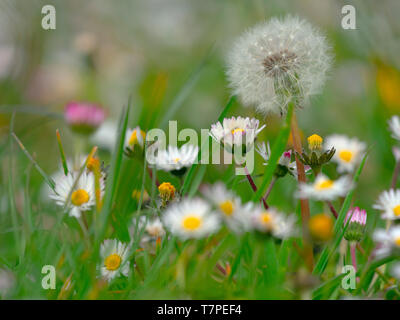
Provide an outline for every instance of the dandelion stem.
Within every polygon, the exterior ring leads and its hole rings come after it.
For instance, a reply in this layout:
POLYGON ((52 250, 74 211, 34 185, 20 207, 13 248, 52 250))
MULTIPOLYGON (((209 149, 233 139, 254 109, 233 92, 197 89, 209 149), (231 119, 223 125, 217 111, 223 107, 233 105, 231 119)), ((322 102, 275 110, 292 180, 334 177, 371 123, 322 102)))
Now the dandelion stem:
POLYGON ((333 214, 336 219, 338 218, 338 214, 331 201, 326 201, 326 202, 328 205, 332 214, 333 214))
MULTIPOLYGON (((246 175, 247 178, 251 187, 256 194, 257 190, 257 187, 246 166, 244 168, 246 175)), ((268 209, 269 207, 264 198, 261 199, 261 200, 265 209, 268 209)))
MULTIPOLYGON (((302 220, 303 240, 305 253, 306 257, 306 263, 310 271, 313 269, 313 253, 312 248, 310 244, 310 238, 308 230, 308 222, 310 217, 310 213, 308 199, 300 199, 301 213, 302 220)), ((302 153, 302 148, 300 134, 297 122, 296 114, 294 112, 291 121, 291 126, 293 145, 296 152, 301 155, 302 153)), ((306 183, 306 178, 305 171, 303 163, 296 157, 296 163, 298 174, 298 183, 306 183)))

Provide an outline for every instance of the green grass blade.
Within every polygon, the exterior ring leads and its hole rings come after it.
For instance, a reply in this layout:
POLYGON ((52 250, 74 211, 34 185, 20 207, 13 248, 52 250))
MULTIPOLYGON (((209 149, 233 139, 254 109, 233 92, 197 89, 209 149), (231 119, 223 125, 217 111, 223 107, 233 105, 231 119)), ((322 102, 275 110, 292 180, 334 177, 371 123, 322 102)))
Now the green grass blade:
POLYGON ((263 195, 268 184, 271 180, 273 176, 275 169, 282 154, 285 150, 290 133, 291 125, 291 120, 293 112, 294 106, 291 102, 289 105, 285 123, 281 129, 277 138, 272 148, 271 152, 271 156, 268 163, 261 185, 251 199, 254 201, 259 201, 263 195))

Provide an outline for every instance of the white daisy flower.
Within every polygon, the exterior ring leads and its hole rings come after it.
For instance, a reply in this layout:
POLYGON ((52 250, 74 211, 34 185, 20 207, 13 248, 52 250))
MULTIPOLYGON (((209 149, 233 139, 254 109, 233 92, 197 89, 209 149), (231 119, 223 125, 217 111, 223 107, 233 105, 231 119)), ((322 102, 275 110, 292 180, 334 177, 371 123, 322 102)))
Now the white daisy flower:
POLYGON ((132 129, 128 129, 125 136, 125 150, 129 153, 135 152, 134 151, 134 149, 137 144, 141 149, 144 149, 144 146, 146 137, 146 133, 137 126, 136 128, 132 129))
POLYGON ((353 184, 349 177, 345 176, 341 177, 337 180, 332 180, 323 174, 319 174, 316 178, 314 182, 310 184, 302 183, 299 185, 299 189, 297 193, 297 197, 304 199, 305 198, 311 198, 317 200, 328 200, 328 201, 336 199, 338 197, 342 197, 346 196, 348 192, 353 188, 353 184))
POLYGON ((400 226, 398 225, 392 227, 387 230, 381 229, 376 230, 373 235, 374 240, 377 244, 376 257, 382 257, 387 256, 393 253, 400 253, 400 226))
MULTIPOLYGON (((298 175, 296 161, 291 161, 292 150, 288 150, 283 153, 279 160, 278 164, 287 167, 288 171, 291 175, 297 179, 298 179, 298 175)), ((265 161, 262 165, 268 165, 269 159, 270 159, 271 151, 269 143, 265 144, 265 142, 264 142, 257 144, 256 150, 265 161)), ((306 175, 311 173, 312 171, 311 167, 307 165, 304 166, 304 167, 306 175)))
POLYGON ((166 171, 171 171, 176 174, 183 173, 186 169, 188 167, 192 166, 197 159, 198 151, 198 147, 190 144, 185 144, 180 148, 173 146, 168 146, 168 148, 163 150, 159 150, 156 156, 155 154, 154 160, 156 168, 166 171))
POLYGON ((381 193, 376 204, 374 204, 373 208, 382 211, 382 218, 385 219, 393 220, 400 219, 400 191, 399 189, 393 190, 395 189, 390 189, 389 191, 385 191, 381 193))
POLYGON ((388 122, 390 131, 391 131, 392 135, 393 138, 400 141, 400 119, 397 115, 393 116, 392 117, 388 122))
POLYGON ((274 18, 267 22, 262 23, 249 30, 240 37, 229 52, 227 74, 233 93, 239 97, 245 105, 255 105, 258 111, 264 114, 271 113, 285 113, 289 102, 293 102, 298 106, 304 106, 307 102, 309 97, 319 92, 325 81, 327 71, 331 64, 331 59, 325 38, 309 23, 296 17, 287 16, 283 19, 274 18))
POLYGON ((221 182, 217 182, 211 186, 206 186, 201 189, 201 191, 206 198, 216 207, 217 211, 228 226, 231 229, 235 232, 239 233, 243 231, 247 231, 250 227, 249 220, 249 209, 248 205, 243 205, 239 197, 238 197, 232 192, 226 189, 225 184, 221 182))
MULTIPOLYGON (((74 184, 80 172, 75 171, 70 171, 67 176, 59 174, 55 178, 55 190, 51 190, 50 198, 55 199, 56 204, 63 207, 66 206, 70 216, 78 218, 80 217, 82 211, 90 211, 96 202, 95 197, 95 179, 93 173, 85 169, 77 182, 75 188, 74 184), (70 191, 74 187, 74 190, 70 191)), ((101 195, 103 195, 105 186, 104 179, 100 179, 100 183, 101 195)))
POLYGON ((392 150, 392 152, 396 162, 400 161, 400 148, 396 147, 393 147, 392 150))
POLYGON ((252 118, 250 119, 249 117, 245 118, 238 116, 240 117, 225 118, 222 123, 218 122, 211 126, 210 136, 216 141, 221 144, 226 148, 228 152, 233 152, 233 147, 236 146, 241 147, 245 144, 247 153, 252 147, 256 138, 260 131, 264 129, 265 125, 259 128, 259 120, 252 118))
POLYGON ((165 225, 173 235, 177 236, 183 240, 191 238, 202 238, 217 231, 220 227, 220 222, 216 213, 212 212, 208 203, 201 199, 197 198, 186 199, 178 203, 175 203, 167 208, 162 219, 165 225))
POLYGON ((276 209, 272 207, 266 210, 259 205, 252 210, 251 219, 252 224, 255 229, 261 232, 266 233, 271 233, 275 237, 282 239, 284 239, 294 235, 296 219, 294 215, 287 216, 276 209))
MULTIPOLYGON (((159 217, 151 218, 153 219, 148 219, 144 216, 139 217, 138 226, 138 230, 144 230, 144 234, 141 240, 143 242, 147 242, 158 239, 164 237, 166 233, 162 223, 159 217)), ((133 218, 133 229, 134 227, 135 229, 137 220, 133 218)))
POLYGON ((336 151, 333 156, 332 160, 338 164, 338 172, 341 173, 352 172, 360 163, 365 153, 366 145, 364 142, 360 142, 357 138, 349 138, 343 135, 335 135, 328 136, 325 142, 325 149, 330 150, 333 146, 336 151))
POLYGON ((117 277, 121 274, 128 277, 129 269, 129 261, 126 260, 129 258, 129 253, 130 247, 126 244, 121 242, 116 239, 107 239, 102 243, 100 250, 100 255, 103 262, 100 268, 101 276, 107 280, 107 281, 111 281, 113 278, 117 277))

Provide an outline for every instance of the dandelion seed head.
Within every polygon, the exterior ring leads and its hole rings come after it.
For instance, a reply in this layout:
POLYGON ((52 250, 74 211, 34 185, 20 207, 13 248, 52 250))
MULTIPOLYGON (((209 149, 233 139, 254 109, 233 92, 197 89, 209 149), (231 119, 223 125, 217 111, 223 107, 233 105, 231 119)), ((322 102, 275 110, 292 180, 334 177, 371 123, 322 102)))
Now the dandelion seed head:
POLYGON ((331 57, 329 48, 323 35, 306 21, 293 16, 288 16, 282 19, 273 18, 269 21, 260 24, 249 30, 239 38, 230 51, 227 60, 227 77, 234 94, 239 96, 244 105, 255 106, 261 114, 275 113, 285 113, 288 103, 292 102, 299 106, 306 105, 310 96, 319 92, 325 82, 326 74, 331 64, 331 57))

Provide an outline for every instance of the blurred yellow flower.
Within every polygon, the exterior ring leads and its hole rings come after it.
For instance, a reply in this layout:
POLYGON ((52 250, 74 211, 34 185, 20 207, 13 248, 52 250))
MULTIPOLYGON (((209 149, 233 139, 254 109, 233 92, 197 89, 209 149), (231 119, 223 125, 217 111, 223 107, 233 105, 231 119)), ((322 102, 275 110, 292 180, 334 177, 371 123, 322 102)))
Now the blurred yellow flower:
POLYGON ((400 94, 399 96, 400 88, 400 72, 394 68, 386 66, 379 66, 378 68, 376 77, 377 87, 379 94, 386 107, 393 112, 398 112, 400 109, 400 94))
POLYGON ((326 241, 330 240, 333 234, 333 219, 328 216, 322 213, 323 214, 317 214, 310 218, 309 223, 309 230, 311 235, 315 240, 320 241, 326 241))

